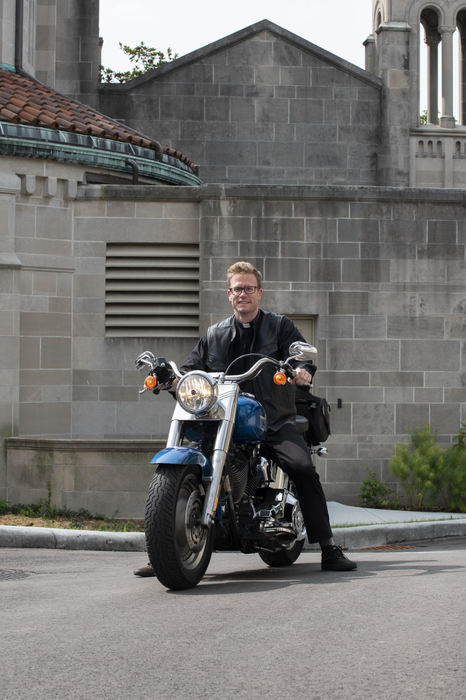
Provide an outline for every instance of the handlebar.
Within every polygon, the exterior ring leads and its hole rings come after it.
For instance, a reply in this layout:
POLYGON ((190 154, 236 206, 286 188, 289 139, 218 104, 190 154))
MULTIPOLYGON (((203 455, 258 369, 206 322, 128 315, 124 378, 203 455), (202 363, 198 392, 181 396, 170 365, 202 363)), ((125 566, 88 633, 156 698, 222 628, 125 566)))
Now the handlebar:
MULTIPOLYGON (((173 361, 167 361, 163 358, 156 358, 151 351, 146 351, 137 357, 135 362, 137 369, 148 368, 151 374, 157 376, 159 383, 164 383, 174 376, 179 379, 184 376, 173 361)), ((268 364, 272 364, 279 369, 284 371, 289 377, 294 377, 296 373, 294 369, 289 363, 295 356, 291 356, 284 362, 268 357, 263 357, 256 361, 250 369, 240 374, 233 374, 227 375, 221 372, 215 372, 211 373, 215 378, 230 382, 234 381, 239 382, 256 376, 264 365, 268 364)), ((158 389, 153 390, 158 393, 158 389)))
POLYGON ((253 376, 258 373, 262 366, 266 364, 271 363, 277 367, 281 367, 284 363, 278 361, 272 358, 267 357, 263 357, 256 361, 252 367, 244 373, 236 375, 224 375, 224 381, 241 381, 249 378, 253 376))

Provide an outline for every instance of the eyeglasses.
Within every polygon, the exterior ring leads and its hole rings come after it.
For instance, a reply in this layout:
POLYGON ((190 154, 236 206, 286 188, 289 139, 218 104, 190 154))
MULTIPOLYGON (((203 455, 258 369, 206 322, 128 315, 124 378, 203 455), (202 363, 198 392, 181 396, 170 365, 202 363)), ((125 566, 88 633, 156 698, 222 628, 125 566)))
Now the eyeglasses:
POLYGON ((240 296, 243 292, 247 294, 247 295, 251 295, 259 288, 256 286, 238 286, 233 288, 229 288, 229 291, 235 296, 240 296))

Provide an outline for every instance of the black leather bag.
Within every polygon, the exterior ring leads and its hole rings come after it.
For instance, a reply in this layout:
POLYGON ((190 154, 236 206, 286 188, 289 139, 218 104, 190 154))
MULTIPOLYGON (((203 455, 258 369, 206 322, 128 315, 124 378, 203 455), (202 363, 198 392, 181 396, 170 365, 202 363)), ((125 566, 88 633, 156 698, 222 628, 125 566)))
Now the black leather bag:
POLYGON ((309 391, 297 390, 296 403, 297 414, 306 417, 309 423, 309 428, 304 434, 304 438, 309 445, 318 445, 326 441, 331 433, 330 424, 330 415, 331 409, 326 399, 313 395, 309 391))

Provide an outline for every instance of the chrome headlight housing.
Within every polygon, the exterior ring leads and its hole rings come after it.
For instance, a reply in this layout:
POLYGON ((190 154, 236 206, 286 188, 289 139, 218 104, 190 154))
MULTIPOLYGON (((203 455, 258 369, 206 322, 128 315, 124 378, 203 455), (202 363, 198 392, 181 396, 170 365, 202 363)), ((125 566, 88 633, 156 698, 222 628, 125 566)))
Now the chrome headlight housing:
POLYGON ((199 370, 189 373, 179 380, 177 387, 176 394, 178 402, 183 409, 188 412, 196 415, 208 413, 216 404, 218 397, 217 385, 211 377, 206 373, 199 370))

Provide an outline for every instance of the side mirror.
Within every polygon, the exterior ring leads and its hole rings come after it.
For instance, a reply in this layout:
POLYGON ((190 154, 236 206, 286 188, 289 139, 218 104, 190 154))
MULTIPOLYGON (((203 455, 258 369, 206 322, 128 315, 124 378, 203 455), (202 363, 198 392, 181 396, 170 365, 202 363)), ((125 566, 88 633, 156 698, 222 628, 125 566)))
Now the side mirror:
POLYGON ((139 355, 135 361, 136 369, 140 370, 144 367, 148 367, 152 370, 156 360, 156 359, 152 352, 149 351, 145 351, 139 355))
POLYGON ((317 355, 317 349, 313 346, 307 343, 299 341, 295 341, 290 345, 289 349, 290 357, 296 360, 304 361, 309 360, 313 360, 317 355))

